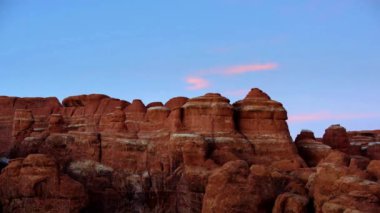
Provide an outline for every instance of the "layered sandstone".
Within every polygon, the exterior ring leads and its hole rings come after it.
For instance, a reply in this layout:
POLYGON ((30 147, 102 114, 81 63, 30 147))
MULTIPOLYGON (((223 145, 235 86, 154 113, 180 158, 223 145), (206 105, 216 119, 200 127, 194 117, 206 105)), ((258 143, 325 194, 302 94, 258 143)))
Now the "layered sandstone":
POLYGON ((281 103, 273 100, 260 89, 252 89, 244 99, 231 104, 229 99, 217 93, 208 93, 196 98, 174 97, 164 104, 160 102, 145 103, 138 99, 129 102, 98 94, 73 96, 64 99, 61 105, 56 98, 28 98, 0 97, 0 138, 1 156, 13 158, 0 176, 0 200, 5 212, 22 212, 29 208, 55 212, 263 212, 304 212, 342 209, 355 210, 372 210, 377 208, 378 163, 374 159, 378 152, 367 143, 368 151, 359 156, 350 149, 350 134, 335 127, 327 131, 324 143, 330 143, 331 147, 318 141, 310 131, 303 131, 293 144, 287 125, 287 113, 281 103), (325 184, 347 184, 338 178, 353 175, 358 178, 346 188, 339 189, 336 197, 330 197, 331 189, 318 190, 325 184), (329 170, 324 169, 327 164, 344 172, 328 180, 324 179, 329 170), (360 188, 367 181, 372 181, 366 195, 362 193, 366 188, 360 188), (335 148, 349 154, 331 154, 335 148), (370 203, 364 207, 358 202, 361 198, 370 203), (26 183, 18 186, 17 181, 26 183))
POLYGON ((286 121, 287 119, 287 113, 281 103, 273 100, 265 93, 259 89, 256 88, 251 90, 245 98, 233 104, 235 109, 236 127, 238 131, 248 139, 255 149, 255 156, 253 156, 253 162, 269 164, 274 160, 279 161, 289 161, 287 160, 295 161, 296 164, 303 164, 302 160, 297 159, 297 152, 293 144, 291 144, 291 139, 286 121))
POLYGON ((75 181, 67 175, 61 174, 56 165, 54 158, 40 154, 33 154, 24 159, 21 158, 12 160, 2 173, 0 177, 0 197, 4 212, 55 212, 59 213, 70 212, 78 212, 86 206, 87 199, 87 195, 83 186, 79 182, 75 181))
POLYGON ((360 147, 361 153, 361 154, 366 156, 372 159, 380 160, 380 130, 374 130, 370 131, 349 131, 348 133, 351 145, 353 146, 360 147))
POLYGON ((308 187, 310 196, 314 197, 314 205, 316 212, 338 212, 342 211, 373 212, 378 212, 380 208, 379 196, 380 188, 380 184, 370 180, 365 170, 359 168, 353 169, 350 165, 353 159, 350 156, 338 151, 335 151, 330 153, 328 157, 317 166, 317 171, 308 181, 307 187, 308 187))
POLYGON ((61 106, 57 98, 22 98, 14 97, 0 96, 0 155, 8 155, 12 147, 12 144, 23 138, 25 131, 40 131, 44 130, 47 126, 47 120, 50 114, 51 114, 60 110, 61 106), (34 129, 30 129, 32 122, 34 129))
POLYGON ((333 125, 328 128, 325 130, 325 134, 323 136, 323 143, 327 144, 328 145, 334 149, 338 149, 342 151, 347 151, 347 150, 350 145, 348 135, 346 129, 338 124, 337 125, 333 125))
POLYGON ((300 156, 304 159, 308 166, 315 166, 323 159, 329 154, 332 149, 330 146, 326 145, 321 142, 317 141, 315 137, 313 132, 309 130, 302 130, 300 134, 296 136, 295 143, 297 148, 300 156))

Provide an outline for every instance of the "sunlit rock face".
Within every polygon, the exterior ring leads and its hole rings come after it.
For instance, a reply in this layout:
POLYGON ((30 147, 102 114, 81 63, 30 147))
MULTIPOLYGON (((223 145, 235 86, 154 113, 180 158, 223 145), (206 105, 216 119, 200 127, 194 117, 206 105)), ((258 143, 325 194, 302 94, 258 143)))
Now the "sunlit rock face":
POLYGON ((57 98, 53 97, 49 98, 22 98, 14 97, 0 96, 0 156, 8 155, 14 144, 23 139, 26 135, 32 131, 42 131, 46 128, 48 119, 51 114, 58 111, 62 107, 57 98), (30 128, 33 123, 33 129, 30 128))
POLYGON ((184 125, 188 130, 195 132, 206 134, 215 134, 232 133, 235 131, 233 119, 233 107, 229 103, 230 101, 226 98, 216 93, 208 93, 206 95, 188 100, 187 103, 182 106, 184 110, 184 115, 183 119, 184 125))
POLYGON ((128 102, 99 94, 72 96, 64 99, 62 104, 55 98, 32 98, 0 97, 0 156, 12 158, 0 176, 0 201, 4 212, 24 212, 28 209, 39 209, 44 212, 240 212, 326 212, 344 209, 353 210, 376 210, 378 199, 377 183, 378 177, 376 155, 376 141, 369 141, 355 153, 349 147, 353 137, 344 130, 348 139, 348 150, 345 138, 343 147, 341 133, 327 131, 325 142, 335 145, 330 147, 317 141, 311 132, 302 132, 293 144, 286 121, 287 113, 282 104, 272 99, 264 92, 256 88, 250 91, 245 98, 232 104, 227 98, 217 93, 209 93, 195 98, 175 97, 165 103, 155 102, 147 104, 138 99, 128 102), (349 187, 339 189, 339 196, 333 197, 328 194, 333 188, 320 190, 327 182, 331 188, 335 184, 349 184, 349 187), (337 170, 336 175, 326 180, 330 166, 337 170), (365 194, 356 191, 366 191, 361 185, 369 183, 371 189, 365 194), (357 203, 361 199, 371 204, 363 206, 357 203), (334 148, 348 153, 335 153, 334 148), (354 175, 357 179, 346 178, 354 175))
POLYGON ((294 146, 291 142, 291 139, 286 121, 287 117, 287 113, 281 103, 273 100, 265 93, 259 89, 253 88, 244 99, 233 104, 235 111, 235 118, 237 130, 248 139, 255 149, 255 155, 253 158, 254 163, 262 163, 269 164, 273 162, 273 160, 289 160, 300 161, 297 163, 302 164, 302 161, 296 159, 297 154, 294 146))

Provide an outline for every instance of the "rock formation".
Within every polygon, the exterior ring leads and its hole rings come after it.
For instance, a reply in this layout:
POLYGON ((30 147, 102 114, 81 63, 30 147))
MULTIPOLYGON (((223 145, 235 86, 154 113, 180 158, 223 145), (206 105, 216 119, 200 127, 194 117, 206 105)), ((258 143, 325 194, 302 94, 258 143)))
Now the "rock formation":
POLYGON ((380 130, 374 130, 370 131, 352 131, 348 132, 349 137, 351 145, 357 147, 361 150, 361 154, 364 155, 368 156, 369 158, 374 159, 380 160, 380 130))
POLYGON ((316 140, 316 139, 313 132, 309 130, 302 130, 300 134, 296 137, 295 142, 295 144, 299 152, 299 155, 304 159, 308 166, 315 166, 323 159, 329 154, 332 149, 331 147, 320 142, 316 140))
POLYGON ((370 180, 366 171, 359 168, 352 168, 350 165, 353 159, 348 155, 338 151, 334 151, 329 154, 328 157, 317 165, 317 172, 308 181, 309 193, 314 199, 314 205, 316 212, 338 212, 343 211, 376 212, 380 209, 379 196, 380 184, 370 180))
POLYGON ((41 154, 32 154, 24 159, 21 158, 12 160, 2 173, 0 177, 0 198, 5 212, 55 212, 59 213, 68 212, 78 212, 85 207, 87 196, 84 187, 78 182, 66 175, 61 174, 56 165, 54 158, 41 154))
POLYGON ((325 134, 323 136, 323 144, 324 142, 327 146, 328 145, 334 149, 338 149, 342 151, 348 151, 348 147, 350 146, 348 134, 347 135, 346 129, 338 124, 336 125, 332 125, 328 128, 325 130, 325 134))
POLYGON ((0 157, 8 157, 12 159, 0 175, 0 201, 3 212, 24 212, 29 210, 39 212, 230 212, 339 212, 344 210, 370 212, 378 210, 380 194, 376 142, 362 139, 359 153, 353 140, 357 135, 337 126, 327 129, 322 142, 318 141, 310 131, 303 131, 293 144, 286 121, 287 113, 283 106, 259 89, 252 89, 244 99, 232 104, 228 99, 217 93, 211 93, 195 98, 178 97, 170 99, 167 103, 153 102, 146 105, 139 99, 129 102, 98 94, 73 96, 64 99, 62 104, 55 98, 32 98, 0 97, 0 157))

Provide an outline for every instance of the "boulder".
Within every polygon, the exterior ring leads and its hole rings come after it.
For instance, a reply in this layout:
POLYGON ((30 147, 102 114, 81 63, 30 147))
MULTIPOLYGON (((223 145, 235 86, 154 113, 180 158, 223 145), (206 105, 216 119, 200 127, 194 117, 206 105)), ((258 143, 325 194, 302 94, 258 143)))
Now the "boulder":
POLYGON ((359 170, 353 170, 348 167, 350 160, 348 155, 337 151, 333 151, 322 161, 318 165, 315 175, 310 176, 307 185, 309 190, 309 194, 314 200, 315 212, 341 212, 348 211, 375 212, 380 209, 379 206, 380 184, 367 179, 367 176, 359 170))
POLYGON ((368 164, 367 171, 379 181, 380 181, 380 160, 373 160, 368 164))
POLYGON ((184 97, 176 97, 171 99, 165 103, 165 107, 169 108, 171 110, 177 109, 183 106, 189 99, 190 98, 184 97))
POLYGON ((266 212, 271 210, 275 199, 277 190, 276 187, 276 177, 273 177, 268 169, 260 165, 253 165, 249 168, 248 164, 244 161, 238 160, 236 161, 231 161, 225 164, 220 168, 214 171, 209 178, 204 197, 202 212, 266 212))
POLYGON ((308 211, 308 206, 309 198, 305 196, 300 195, 291 193, 283 193, 277 197, 273 208, 272 213, 281 213, 285 212, 302 213, 307 213, 308 211))
POLYGON ((148 109, 151 107, 160 107, 164 106, 162 102, 153 102, 149 103, 146 107, 148 109))
POLYGON ((328 128, 326 129, 324 134, 323 137, 323 143, 333 148, 333 149, 337 149, 342 151, 344 152, 348 152, 348 147, 349 149, 350 144, 348 136, 346 129, 338 124, 336 125, 332 125, 328 128))

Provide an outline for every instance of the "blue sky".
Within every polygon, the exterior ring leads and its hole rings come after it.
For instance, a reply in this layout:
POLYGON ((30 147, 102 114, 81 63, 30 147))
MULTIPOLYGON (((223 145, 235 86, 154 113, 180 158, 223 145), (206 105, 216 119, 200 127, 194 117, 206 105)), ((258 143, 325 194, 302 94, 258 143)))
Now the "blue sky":
POLYGON ((12 96, 56 96, 61 99, 71 95, 94 93, 102 93, 113 97, 129 100, 140 98, 146 103, 153 101, 165 101, 174 96, 194 97, 209 92, 219 92, 234 101, 241 99, 250 88, 259 87, 276 100, 282 102, 288 111, 290 129, 293 136, 302 129, 312 129, 318 136, 331 124, 340 123, 348 129, 380 129, 380 83, 380 2, 376 0, 298 0, 288 1, 264 0, 140 1, 60 0, 0 0, 0 94, 12 96))

